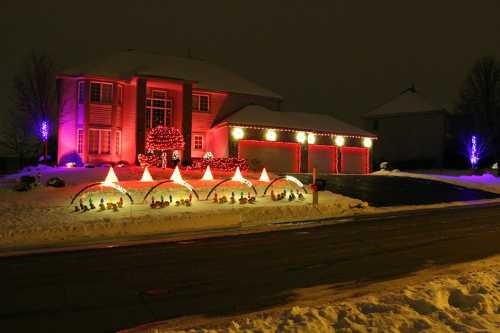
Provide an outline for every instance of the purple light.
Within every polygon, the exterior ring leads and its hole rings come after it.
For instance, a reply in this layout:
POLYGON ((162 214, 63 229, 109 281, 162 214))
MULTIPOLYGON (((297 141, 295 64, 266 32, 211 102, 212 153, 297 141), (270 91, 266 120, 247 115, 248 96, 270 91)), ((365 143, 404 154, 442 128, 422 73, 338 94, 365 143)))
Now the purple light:
POLYGON ((470 154, 469 158, 471 163, 472 168, 475 168, 479 160, 479 155, 477 147, 477 137, 474 135, 472 135, 471 140, 471 145, 470 154))
POLYGON ((48 133, 49 129, 48 122, 46 121, 42 121, 40 126, 40 130, 41 136, 43 141, 47 141, 48 139, 48 133))

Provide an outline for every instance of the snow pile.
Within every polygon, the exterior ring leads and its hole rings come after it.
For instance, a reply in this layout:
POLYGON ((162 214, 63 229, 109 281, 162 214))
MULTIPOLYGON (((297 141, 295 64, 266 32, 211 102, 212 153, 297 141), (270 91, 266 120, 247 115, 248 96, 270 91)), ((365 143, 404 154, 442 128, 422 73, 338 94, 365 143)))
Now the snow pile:
MULTIPOLYGON (((295 306, 283 312, 257 316, 233 322, 217 329, 206 329, 200 328, 177 332, 201 333, 280 332, 390 332, 498 332, 500 328, 500 265, 498 261, 494 264, 480 269, 453 275, 446 275, 390 292, 376 293, 340 302, 313 307, 305 306, 295 306)), ((175 332, 167 329, 155 328, 143 332, 154 332, 158 333, 175 332)))
POLYGON ((500 177, 496 177, 492 174, 486 173, 480 176, 470 175, 472 176, 457 176, 434 174, 427 174, 393 171, 380 170, 372 173, 372 175, 392 176, 409 177, 439 181, 468 188, 487 191, 500 194, 500 177))

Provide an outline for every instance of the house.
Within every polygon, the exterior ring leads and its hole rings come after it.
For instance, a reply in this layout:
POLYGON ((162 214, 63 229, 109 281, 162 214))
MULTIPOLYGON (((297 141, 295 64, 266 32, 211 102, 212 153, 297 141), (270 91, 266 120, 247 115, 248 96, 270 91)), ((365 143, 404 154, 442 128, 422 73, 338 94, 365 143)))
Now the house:
POLYGON ((63 71, 58 77, 60 103, 58 139, 58 162, 95 163, 124 161, 136 164, 138 154, 144 153, 146 136, 149 129, 159 126, 171 126, 180 129, 184 137, 185 145, 182 152, 183 162, 188 163, 194 158, 201 158, 209 151, 216 157, 240 157, 248 159, 255 165, 262 165, 273 171, 288 171, 305 172, 313 167, 326 172, 367 173, 370 169, 370 148, 374 135, 328 116, 308 113, 289 113, 281 111, 282 97, 220 67, 201 60, 127 51, 110 56, 85 65, 63 71))
POLYGON ((387 161, 397 167, 410 168, 420 168, 439 167, 443 165, 446 146, 446 136, 448 125, 448 113, 445 108, 435 104, 430 101, 412 85, 395 97, 364 115, 367 124, 367 128, 378 136, 377 147, 374 153, 374 161, 379 162, 387 161))

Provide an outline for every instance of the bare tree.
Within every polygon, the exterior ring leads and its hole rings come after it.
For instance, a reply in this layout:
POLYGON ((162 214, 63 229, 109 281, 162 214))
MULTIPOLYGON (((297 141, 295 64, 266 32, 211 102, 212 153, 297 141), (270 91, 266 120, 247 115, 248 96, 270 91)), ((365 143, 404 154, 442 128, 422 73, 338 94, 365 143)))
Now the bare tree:
POLYGON ((459 95, 459 99, 457 104, 458 110, 471 116, 472 122, 470 132, 481 136, 484 141, 491 141, 491 149, 490 153, 495 155, 497 161, 500 156, 500 85, 500 64, 492 57, 485 57, 478 60, 471 69, 464 82, 459 95))
POLYGON ((4 121, 5 129, 2 136, 0 137, 0 141, 10 154, 16 155, 22 161, 27 157, 35 156, 40 150, 40 142, 43 142, 43 149, 44 159, 47 160, 47 145, 48 137, 54 129, 53 126, 56 122, 57 99, 55 79, 55 72, 53 63, 48 56, 33 51, 27 59, 22 70, 14 79, 13 83, 12 98, 14 110, 6 115, 4 121))

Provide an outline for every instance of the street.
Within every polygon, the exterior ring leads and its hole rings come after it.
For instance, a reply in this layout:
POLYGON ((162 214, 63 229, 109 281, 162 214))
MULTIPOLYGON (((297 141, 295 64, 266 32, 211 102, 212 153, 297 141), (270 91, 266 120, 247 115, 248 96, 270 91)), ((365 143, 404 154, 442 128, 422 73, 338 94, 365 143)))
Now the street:
POLYGON ((214 318, 268 309, 301 300, 296 289, 327 285, 349 288, 409 275, 429 265, 445 265, 483 258, 500 252, 500 206, 449 209, 379 220, 362 220, 342 224, 301 229, 153 245, 0 259, 1 270, 0 299, 0 329, 7 332, 110 332, 150 322, 177 318, 183 316, 205 316, 214 318))

